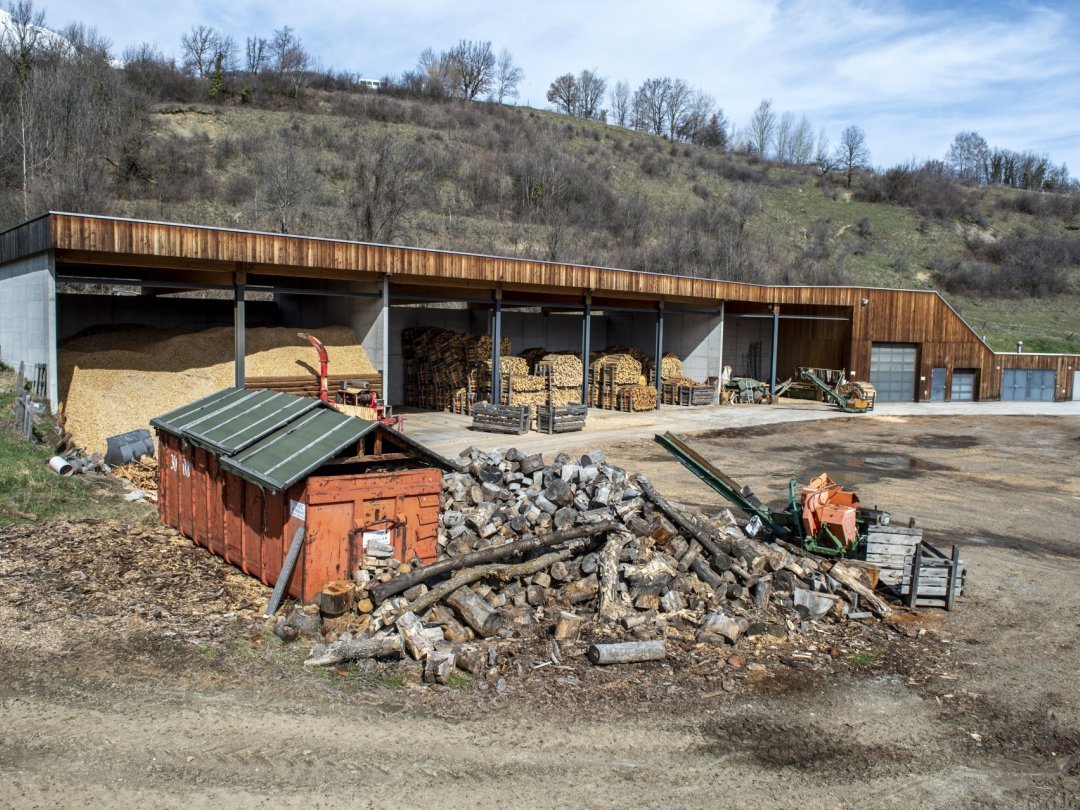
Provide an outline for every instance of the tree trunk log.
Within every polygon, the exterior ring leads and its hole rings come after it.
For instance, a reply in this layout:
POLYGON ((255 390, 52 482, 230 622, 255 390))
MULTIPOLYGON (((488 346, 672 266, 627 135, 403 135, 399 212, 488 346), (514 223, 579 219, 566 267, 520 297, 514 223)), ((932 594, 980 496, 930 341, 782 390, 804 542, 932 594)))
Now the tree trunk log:
POLYGON ((554 632, 554 638, 558 641, 571 641, 576 640, 579 634, 584 618, 573 613, 563 611, 560 614, 554 632))
POLYGON ((615 622, 628 612, 619 599, 618 586, 620 580, 618 568, 620 554, 625 544, 633 538, 627 531, 619 531, 609 535, 606 543, 598 557, 599 576, 599 615, 603 621, 615 622))
POLYGON ((465 554, 429 565, 395 577, 387 582, 374 584, 370 589, 371 598, 377 604, 420 583, 442 574, 465 569, 476 565, 492 563, 539 549, 613 530, 621 527, 613 521, 604 521, 542 536, 527 538, 518 541, 465 554))
POLYGON ((498 576, 505 579, 528 576, 549 567, 555 562, 571 558, 584 541, 577 539, 572 547, 547 554, 525 562, 514 564, 492 564, 468 569, 459 572, 449 580, 440 584, 412 603, 404 607, 401 611, 407 610, 420 614, 464 586, 488 576, 498 576))
POLYGON ((892 610, 886 602, 877 596, 859 580, 858 575, 848 570, 843 561, 836 561, 827 572, 833 578, 859 595, 866 603, 871 612, 885 621, 891 617, 892 610))
POLYGON ((308 659, 304 661, 304 666, 321 666, 350 661, 371 658, 377 658, 401 655, 404 645, 400 635, 395 634, 391 636, 379 636, 368 638, 360 638, 335 642, 320 649, 324 645, 317 645, 308 659))
POLYGON ((602 665, 660 660, 666 657, 667 651, 664 642, 660 640, 631 642, 608 644, 593 644, 588 648, 587 655, 590 661, 595 665, 602 665))
POLYGON ((413 612, 405 612, 397 618, 395 625, 401 635, 406 649, 411 657, 418 660, 425 658, 434 648, 430 640, 425 636, 423 624, 413 612))
POLYGON ((497 609, 493 607, 469 588, 462 585, 446 597, 446 603, 455 609, 465 622, 481 637, 489 637, 494 635, 498 632, 500 621, 497 609))

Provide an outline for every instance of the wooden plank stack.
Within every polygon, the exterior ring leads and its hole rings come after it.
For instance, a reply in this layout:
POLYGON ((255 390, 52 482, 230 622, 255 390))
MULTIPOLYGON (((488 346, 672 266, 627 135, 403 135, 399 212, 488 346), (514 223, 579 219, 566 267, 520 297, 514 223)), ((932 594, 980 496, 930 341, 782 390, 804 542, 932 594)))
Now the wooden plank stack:
POLYGON ((411 564, 356 572, 355 608, 361 615, 351 637, 314 648, 309 664, 327 664, 373 656, 399 656, 411 649, 453 654, 464 670, 482 675, 485 657, 482 646, 503 638, 548 636, 561 645, 587 644, 598 639, 627 642, 662 641, 669 646, 710 645, 726 655, 745 637, 768 634, 786 638, 811 622, 843 622, 854 603, 885 620, 892 610, 858 581, 858 569, 848 562, 826 560, 785 545, 764 543, 745 535, 729 510, 709 517, 690 513, 665 499, 648 480, 608 463, 602 450, 574 456, 561 452, 548 463, 542 455, 513 450, 483 452, 472 446, 460 454, 456 471, 443 475, 438 541, 440 560, 425 567, 411 564), (409 640, 398 637, 402 626, 408 626, 409 640))
MULTIPOLYGON (((304 375, 285 377, 249 377, 245 379, 245 388, 250 390, 267 389, 309 397, 318 398, 320 391, 320 381, 317 375, 304 375)), ((327 375, 328 388, 331 394, 340 387, 343 382, 365 382, 369 390, 375 391, 376 395, 381 397, 382 385, 382 374, 364 374, 327 375)))

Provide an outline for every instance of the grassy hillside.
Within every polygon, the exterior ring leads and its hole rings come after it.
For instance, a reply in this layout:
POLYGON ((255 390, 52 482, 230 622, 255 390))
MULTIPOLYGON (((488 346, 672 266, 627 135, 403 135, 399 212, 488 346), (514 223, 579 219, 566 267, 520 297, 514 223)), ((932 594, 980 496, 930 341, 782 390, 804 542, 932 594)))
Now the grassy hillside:
MULTIPOLYGON (((75 176, 36 196, 36 206, 120 215, 570 261, 752 282, 867 285, 942 289, 950 301, 995 348, 1010 349, 1020 337, 1031 350, 1080 351, 1080 196, 965 186, 926 169, 902 168, 857 176, 849 189, 840 174, 782 165, 534 109, 311 88, 300 103, 241 104, 235 96, 219 102, 128 103, 132 126, 109 139, 100 181, 75 176)), ((10 165, 6 200, 0 198, 0 217, 8 225, 23 219, 10 165)))

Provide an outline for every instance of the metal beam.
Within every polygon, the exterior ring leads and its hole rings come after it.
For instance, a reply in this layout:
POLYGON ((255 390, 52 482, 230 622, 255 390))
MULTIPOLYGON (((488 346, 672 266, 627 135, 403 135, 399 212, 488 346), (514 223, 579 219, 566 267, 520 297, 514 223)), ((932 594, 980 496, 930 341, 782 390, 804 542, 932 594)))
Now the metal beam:
POLYGON ((378 298, 382 297, 382 292, 371 292, 302 288, 285 288, 274 285, 258 284, 260 285, 247 285, 248 290, 296 295, 304 295, 328 297, 363 298, 378 298))
MULTIPOLYGON (((810 320, 850 322, 851 318, 843 316, 800 315, 789 314, 778 316, 782 320, 810 320)), ((774 314, 770 313, 737 313, 726 316, 732 318, 774 319, 774 314)))
POLYGON ((235 272, 234 305, 234 370, 234 385, 238 388, 243 388, 245 383, 246 328, 245 291, 246 273, 243 269, 235 272))
POLYGON ((775 392, 777 384, 777 357, 780 313, 780 309, 779 305, 774 305, 773 310, 771 355, 770 372, 770 393, 775 392))
POLYGON ((118 278, 57 275, 56 283, 94 284, 135 287, 152 287, 191 290, 234 290, 234 284, 216 284, 193 282, 181 282, 158 280, 142 280, 118 278))
POLYGON ((591 294, 586 293, 583 307, 582 334, 582 381, 581 385, 582 395, 582 404, 589 405, 589 356, 591 349, 591 321, 592 313, 591 294))
POLYGON ((661 400, 660 393, 662 386, 662 365, 664 318, 664 305, 662 301, 657 304, 656 315, 655 355, 654 380, 657 392, 656 405, 656 409, 661 408, 661 400))
POLYGON ((491 400, 492 404, 499 404, 501 400, 501 357, 502 305, 501 297, 496 297, 493 304, 492 333, 493 342, 492 349, 492 363, 491 400))

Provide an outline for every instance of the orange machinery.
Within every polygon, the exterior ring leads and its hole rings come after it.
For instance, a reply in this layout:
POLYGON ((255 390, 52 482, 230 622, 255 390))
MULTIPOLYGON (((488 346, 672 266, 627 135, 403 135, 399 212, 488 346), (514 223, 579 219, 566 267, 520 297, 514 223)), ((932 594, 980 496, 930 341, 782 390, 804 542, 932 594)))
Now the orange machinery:
POLYGON ((813 479, 801 492, 801 520, 806 543, 824 546, 831 553, 846 553, 859 543, 857 520, 861 506, 858 496, 833 481, 825 472, 813 479))

